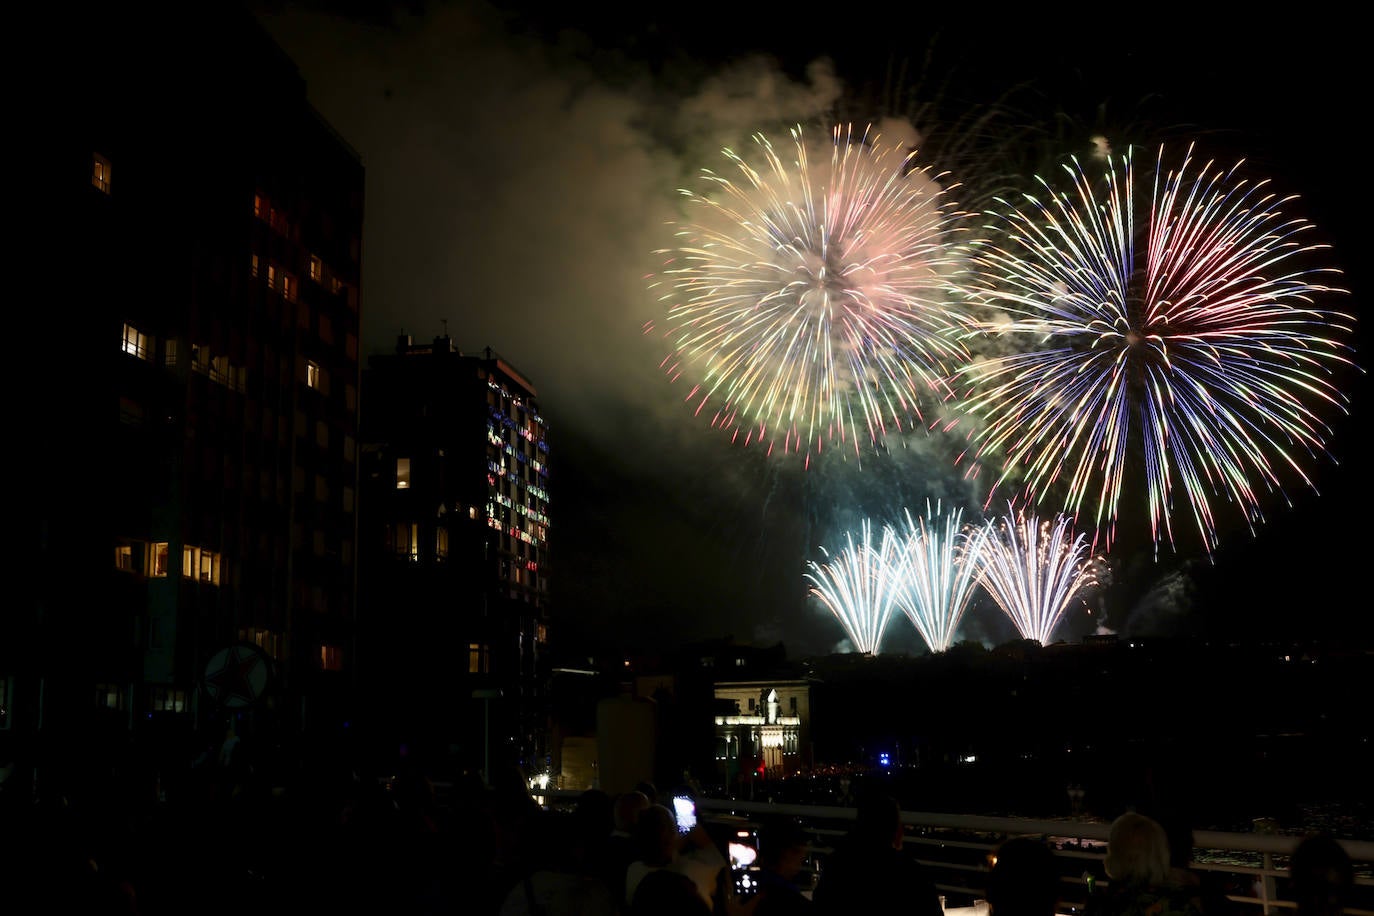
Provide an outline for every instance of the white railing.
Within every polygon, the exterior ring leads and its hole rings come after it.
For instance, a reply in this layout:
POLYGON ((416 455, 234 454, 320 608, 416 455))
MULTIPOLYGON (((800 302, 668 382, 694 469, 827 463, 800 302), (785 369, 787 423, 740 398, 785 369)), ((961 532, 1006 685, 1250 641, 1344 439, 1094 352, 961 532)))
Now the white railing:
MULTIPOLYGON (((980 901, 984 894, 989 855, 1007 838, 1021 836, 1043 837, 1061 863, 1065 863, 1060 913, 1081 912, 1090 881, 1104 887, 1107 883, 1102 867, 1110 825, 1102 821, 1056 820, 903 811, 906 847, 930 871, 941 894, 946 895, 951 909, 980 901)), ((1227 894, 1227 899, 1241 906, 1242 916, 1269 916, 1296 906, 1279 894, 1280 883, 1288 876, 1286 860, 1302 837, 1290 835, 1195 830, 1192 870, 1248 883, 1249 893, 1227 894)), ((846 833, 857 812, 852 808, 705 798, 696 800, 706 822, 747 828, 766 818, 784 817, 796 820, 813 836, 812 852, 823 868, 825 856, 833 850, 833 842, 846 833)), ((1374 916, 1374 841, 1340 840, 1356 867, 1355 905, 1345 907, 1347 916, 1374 916)), ((550 790, 546 798, 552 804, 568 804, 581 793, 550 790)))

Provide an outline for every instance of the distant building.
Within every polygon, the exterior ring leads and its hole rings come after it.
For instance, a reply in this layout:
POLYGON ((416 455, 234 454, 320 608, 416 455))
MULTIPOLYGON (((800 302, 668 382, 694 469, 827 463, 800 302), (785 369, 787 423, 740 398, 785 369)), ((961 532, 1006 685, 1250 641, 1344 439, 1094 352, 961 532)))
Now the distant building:
POLYGON ((445 336, 423 345, 403 336, 394 353, 373 355, 364 376, 360 608, 360 672, 376 726, 395 731, 397 739, 428 742, 441 752, 455 751, 466 765, 496 754, 517 759, 530 772, 542 770, 548 762, 548 713, 549 477, 548 432, 533 385, 503 358, 488 350, 479 355, 462 354, 445 336), (489 737, 479 749, 471 738, 485 734, 489 737))
POLYGON ((719 711, 715 714, 716 758, 718 772, 729 786, 741 775, 753 773, 762 778, 792 775, 811 768, 811 681, 793 680, 716 682, 714 693, 719 711))
POLYGON ((344 714, 353 645, 359 310, 364 169, 357 155, 310 106, 300 73, 248 13, 214 5, 144 14, 113 5, 96 17, 73 16, 63 44, 70 93, 51 114, 65 126, 44 178, 56 226, 41 244, 62 259, 24 310, 31 364, 14 422, 23 435, 22 507, 26 574, 37 586, 11 605, 13 626, 0 641, 0 726, 15 736, 68 735, 84 742, 101 730, 190 730, 238 714, 241 728, 310 729, 344 714), (237 643, 245 646, 233 667, 206 685, 207 661, 237 643))

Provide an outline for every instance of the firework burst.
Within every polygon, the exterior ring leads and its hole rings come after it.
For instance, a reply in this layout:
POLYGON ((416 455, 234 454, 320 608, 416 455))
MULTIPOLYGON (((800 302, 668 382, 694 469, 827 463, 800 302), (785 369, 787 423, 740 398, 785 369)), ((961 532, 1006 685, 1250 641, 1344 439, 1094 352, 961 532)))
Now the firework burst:
POLYGON ((883 143, 878 135, 837 126, 819 147, 798 128, 792 129, 792 149, 784 156, 764 135, 755 135, 758 167, 731 150, 724 151, 733 177, 706 171, 704 193, 684 191, 693 219, 676 229, 676 247, 662 251, 667 266, 650 284, 667 306, 665 335, 672 347, 661 366, 673 380, 686 373, 693 385, 684 399, 734 440, 813 455, 834 441, 858 451, 887 432, 921 425, 923 403, 944 401, 952 392, 947 380, 967 356, 960 338, 972 325, 959 307, 951 279, 961 261, 952 242, 955 219, 938 178, 913 163, 913 152, 883 143))
POLYGON ((952 643, 977 584, 986 528, 964 526, 961 508, 943 514, 938 502, 933 509, 928 502, 925 516, 914 518, 907 510, 905 530, 899 536, 893 575, 897 582, 896 603, 911 620, 932 653, 946 651, 952 643))
POLYGON ((863 521, 861 541, 856 545, 851 534, 847 536, 848 546, 826 564, 808 563, 809 572, 805 576, 812 593, 830 610, 841 624, 857 651, 867 654, 876 654, 891 616, 894 602, 892 568, 896 545, 893 531, 886 527, 882 533, 880 545, 874 547, 870 522, 863 521))
POLYGON ((1001 455, 1003 482, 1016 479, 1030 501, 1044 504, 1065 493, 1061 506, 1081 522, 1091 520, 1107 545, 1112 544, 1128 470, 1142 477, 1152 542, 1175 544, 1174 513, 1190 516, 1208 554, 1219 542, 1214 503, 1232 503, 1254 530, 1264 492, 1282 492, 1281 474, 1294 473, 1310 486, 1306 460, 1323 451, 1330 433, 1318 411, 1347 406, 1332 374, 1350 363, 1351 317, 1314 306, 1317 298, 1342 291, 1324 282, 1336 271, 1303 266, 1322 246, 1307 241, 1311 225, 1281 212, 1290 201, 1228 169, 1194 164, 1191 148, 1178 169, 1167 169, 1161 147, 1151 182, 1138 184, 1130 153, 1105 164, 1105 184, 1100 184, 1075 162, 1067 170, 1072 190, 1058 191, 1042 178, 1043 199, 1030 194, 992 214, 1000 243, 979 256, 978 298, 1006 312, 1010 319, 989 329, 1035 342, 1029 350, 969 364, 969 410, 983 421, 973 435, 978 456, 1001 455), (1149 204, 1138 227, 1137 204, 1149 204))
POLYGON ((1012 621, 1022 638, 1035 640, 1046 646, 1073 599, 1095 584, 1085 534, 1073 534, 1071 520, 1062 514, 1051 521, 1009 511, 1003 519, 988 521, 981 559, 980 583, 1012 621))

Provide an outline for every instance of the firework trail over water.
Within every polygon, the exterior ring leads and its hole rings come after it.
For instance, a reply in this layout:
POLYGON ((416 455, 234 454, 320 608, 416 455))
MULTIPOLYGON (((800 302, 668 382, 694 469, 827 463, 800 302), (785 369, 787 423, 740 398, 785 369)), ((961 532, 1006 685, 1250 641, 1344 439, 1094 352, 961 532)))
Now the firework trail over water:
POLYGON ((980 583, 1012 621, 1023 639, 1032 639, 1048 646, 1055 629, 1075 598, 1095 584, 1086 535, 1072 532, 1072 520, 1062 514, 1051 521, 1015 512, 1009 508, 1007 516, 987 522, 986 535, 981 557, 980 583))
POLYGON ((745 445, 759 443, 812 457, 833 442, 856 452, 893 430, 908 430, 922 424, 923 405, 943 401, 952 394, 948 379, 968 355, 960 339, 973 324, 959 306, 952 277, 964 262, 954 241, 956 216, 937 177, 913 164, 913 151, 885 143, 877 133, 838 126, 819 144, 797 127, 791 131, 792 147, 781 153, 764 134, 754 135, 758 166, 730 149, 725 151, 733 177, 707 171, 704 192, 683 191, 693 218, 676 229, 676 247, 659 252, 667 263, 650 285, 667 308, 665 335, 672 347, 661 368, 673 379, 686 375, 692 386, 685 398, 695 411, 745 445))
POLYGON ((1330 432, 1318 412, 1345 409, 1347 400, 1332 379, 1335 371, 1349 366, 1353 318, 1315 306, 1316 300, 1343 291, 1325 283, 1336 271, 1305 266, 1324 246, 1308 241, 1311 224, 1282 212, 1290 202, 1238 172, 1193 162, 1191 147, 1177 169, 1168 167, 1161 147, 1152 179, 1138 185, 1131 153, 1107 161, 1102 183, 1075 162, 1065 167, 1072 189, 1059 191, 1040 178, 1041 191, 993 213, 995 237, 1004 240, 979 257, 978 297, 1007 313, 1009 320, 987 329, 1034 343, 1026 351, 972 363, 965 370, 971 392, 966 407, 984 423, 973 435, 978 456, 1001 455, 1003 483, 1017 481, 1030 501, 1046 505, 1065 492, 1062 507, 1110 547, 1126 491, 1141 474, 1152 542, 1175 544, 1174 519, 1189 516, 1208 554, 1218 545, 1216 506, 1227 502, 1239 508, 1253 532, 1265 492, 1282 492, 1281 477, 1294 474, 1311 487, 1307 460, 1324 450, 1330 432))
POLYGON ((856 545, 851 534, 847 536, 848 546, 827 563, 809 562, 806 577, 811 592, 831 611, 843 627, 855 649, 863 654, 876 654, 892 614, 895 598, 892 570, 898 544, 893 529, 884 528, 880 542, 875 548, 870 521, 863 521, 861 541, 856 545))
POLYGON ((907 510, 905 527, 897 537, 898 543, 894 574, 897 581, 896 602, 911 621, 932 653, 946 651, 952 643, 977 584, 982 551, 987 535, 984 526, 964 526, 962 508, 943 513, 937 501, 933 509, 928 502, 925 516, 914 517, 907 510))

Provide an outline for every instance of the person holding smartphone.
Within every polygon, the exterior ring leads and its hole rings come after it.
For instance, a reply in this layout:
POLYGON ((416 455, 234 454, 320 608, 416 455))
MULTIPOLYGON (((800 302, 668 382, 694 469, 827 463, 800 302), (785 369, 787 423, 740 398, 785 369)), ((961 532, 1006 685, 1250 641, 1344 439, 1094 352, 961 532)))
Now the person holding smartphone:
POLYGON ((718 875, 728 867, 724 857, 696 818, 695 811, 685 811, 681 820, 666 806, 654 805, 642 811, 636 823, 635 840, 638 858, 626 870, 625 905, 633 910, 635 893, 647 875, 658 870, 671 870, 689 878, 708 907, 714 908, 718 875))

